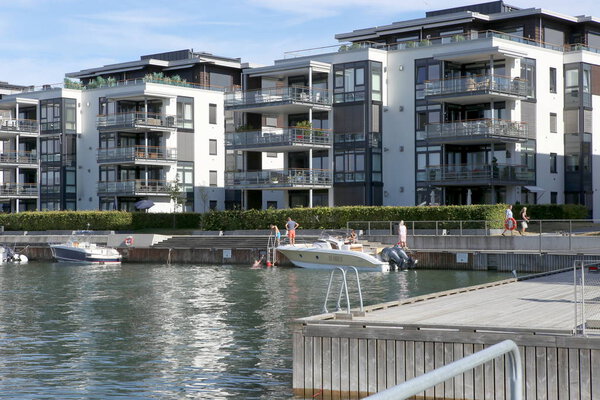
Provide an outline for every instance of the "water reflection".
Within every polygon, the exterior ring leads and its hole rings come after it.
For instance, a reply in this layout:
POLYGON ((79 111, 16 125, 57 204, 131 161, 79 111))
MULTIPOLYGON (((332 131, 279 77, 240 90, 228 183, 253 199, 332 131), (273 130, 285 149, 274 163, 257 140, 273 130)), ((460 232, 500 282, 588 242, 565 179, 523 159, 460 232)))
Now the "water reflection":
MULTIPOLYGON (((24 266, 0 265, 0 397, 31 398, 37 397, 76 398, 121 396, 129 398, 291 398, 291 372, 292 358, 290 320, 321 312, 329 278, 329 272, 282 268, 257 270, 228 266, 198 266, 126 265, 115 267, 70 266, 32 263, 24 266)), ((504 278, 506 274, 440 271, 361 273, 360 278, 366 305, 504 278)), ((351 284, 352 305, 357 305, 356 291, 351 284)))

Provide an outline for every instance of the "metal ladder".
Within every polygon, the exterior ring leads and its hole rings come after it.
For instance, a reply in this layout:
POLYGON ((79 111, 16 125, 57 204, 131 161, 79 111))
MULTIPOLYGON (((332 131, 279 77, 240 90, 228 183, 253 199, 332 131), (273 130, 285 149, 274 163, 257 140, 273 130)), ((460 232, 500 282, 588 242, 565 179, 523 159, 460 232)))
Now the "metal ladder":
POLYGON ((364 315, 363 300, 358 271, 356 267, 350 266, 345 268, 337 267, 332 270, 330 277, 325 300, 323 307, 323 312, 328 313, 327 305, 331 289, 334 276, 336 271, 340 271, 342 276, 342 280, 336 306, 336 312, 342 311, 341 304, 341 299, 343 294, 345 294, 347 310, 346 313, 347 318, 352 318, 349 293, 348 291, 347 274, 348 269, 353 269, 356 277, 356 282, 360 304, 360 314, 364 315))
POLYGON ((269 264, 270 262, 270 266, 274 264, 276 260, 276 248, 277 250, 276 236, 271 233, 268 238, 266 261, 268 266, 269 264))

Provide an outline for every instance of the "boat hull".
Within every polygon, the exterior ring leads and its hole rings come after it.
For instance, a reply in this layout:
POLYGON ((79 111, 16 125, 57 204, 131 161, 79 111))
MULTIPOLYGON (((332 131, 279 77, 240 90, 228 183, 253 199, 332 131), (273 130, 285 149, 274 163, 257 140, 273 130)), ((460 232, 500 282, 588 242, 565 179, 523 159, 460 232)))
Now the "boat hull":
POLYGON ((90 264, 121 264, 121 256, 116 250, 112 251, 102 251, 105 250, 113 250, 111 249, 96 249, 97 251, 88 250, 84 248, 80 248, 62 245, 52 245, 51 247, 54 258, 60 262, 66 262, 90 264))
POLYGON ((368 254, 350 250, 336 250, 317 248, 290 246, 281 246, 276 249, 287 257, 295 266, 303 268, 314 269, 327 269, 353 266, 360 270, 377 271, 389 271, 390 268, 389 263, 382 261, 368 254))

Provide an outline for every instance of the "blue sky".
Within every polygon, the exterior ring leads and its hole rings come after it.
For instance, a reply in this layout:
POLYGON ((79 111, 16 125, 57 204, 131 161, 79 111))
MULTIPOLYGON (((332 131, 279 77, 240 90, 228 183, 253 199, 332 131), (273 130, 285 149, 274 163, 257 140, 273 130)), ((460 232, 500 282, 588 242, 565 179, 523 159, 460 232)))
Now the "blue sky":
MULTIPOLYGON (((107 64, 135 60, 141 55, 164 51, 189 48, 228 57, 241 57, 243 61, 270 64, 275 59, 283 58, 284 52, 336 44, 334 34, 423 16, 426 11, 474 3, 479 1, 415 0, 185 0, 158 1, 106 0, 100 2, 85 0, 0 0, 0 80, 23 85, 37 85, 61 82, 65 73, 107 64)), ((524 8, 535 6, 570 15, 591 15, 600 17, 600 8, 595 0, 581 0, 572 3, 562 0, 506 0, 508 4, 524 8)))

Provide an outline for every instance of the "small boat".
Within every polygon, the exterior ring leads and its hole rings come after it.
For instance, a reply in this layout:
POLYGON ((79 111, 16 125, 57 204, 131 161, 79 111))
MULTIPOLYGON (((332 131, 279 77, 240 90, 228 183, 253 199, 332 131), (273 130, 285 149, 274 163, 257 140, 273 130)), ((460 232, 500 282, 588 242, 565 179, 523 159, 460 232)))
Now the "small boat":
POLYGON ((0 245, 0 261, 3 263, 19 263, 19 264, 28 262, 28 258, 26 255, 15 252, 13 249, 5 245, 0 245))
POLYGON ((91 264, 120 264, 122 256, 116 249, 102 246, 90 242, 88 238, 90 232, 84 231, 80 231, 73 234, 66 243, 58 244, 51 244, 50 247, 55 260, 61 262, 69 262, 91 264))
POLYGON ((295 266, 304 268, 315 269, 327 269, 348 266, 353 266, 360 270, 375 271, 390 271, 390 262, 384 261, 375 254, 371 254, 364 251, 362 244, 358 243, 350 243, 341 236, 325 233, 312 244, 305 244, 287 245, 279 246, 276 250, 286 256, 295 266))

